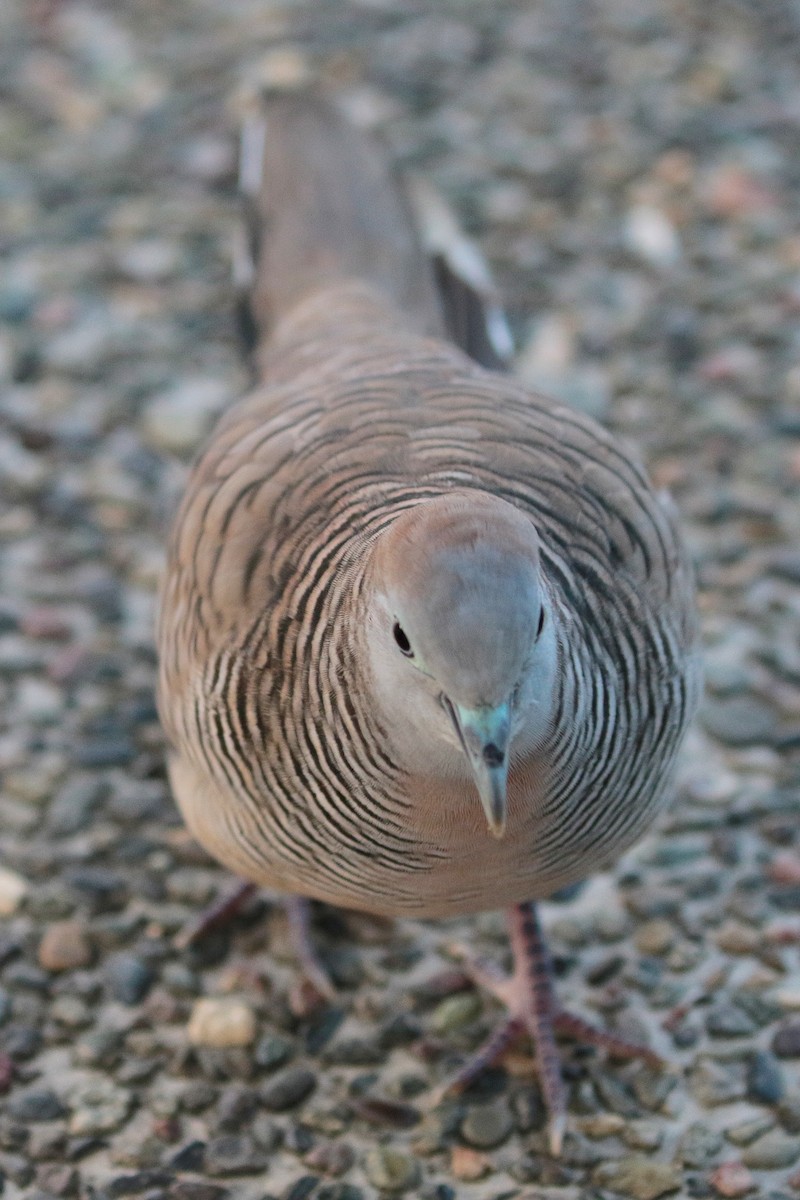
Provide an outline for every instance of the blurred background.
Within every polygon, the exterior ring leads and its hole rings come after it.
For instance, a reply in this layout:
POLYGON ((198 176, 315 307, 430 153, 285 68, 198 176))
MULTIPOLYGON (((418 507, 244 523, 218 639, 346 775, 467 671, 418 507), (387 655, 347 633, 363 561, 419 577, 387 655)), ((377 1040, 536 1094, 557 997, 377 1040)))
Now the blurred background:
POLYGON ((593 1195, 792 1196, 800 1192, 800 854, 797 825, 800 730, 800 5, 789 0, 375 0, 277 4, 266 0, 1 1, 0 90, 0 1172, 7 1196, 147 1196, 149 1200, 369 1200, 378 1194, 575 1200, 593 1195), (192 951, 175 950, 174 933, 228 881, 186 836, 169 801, 154 702, 153 618, 165 529, 190 461, 211 419, 248 386, 231 279, 238 125, 262 86, 298 86, 306 80, 335 93, 356 121, 379 130, 398 165, 433 182, 483 250, 507 301, 523 379, 603 420, 636 443, 681 510, 698 570, 707 654, 707 698, 686 752, 677 805, 654 837, 570 903, 546 910, 564 996, 591 1014, 649 1034, 675 1068, 664 1076, 577 1056, 569 1062, 573 1128, 560 1164, 545 1156, 541 1105, 525 1047, 473 1095, 425 1116, 425 1093, 490 1027, 494 1014, 452 965, 454 939, 502 957, 503 923, 494 913, 468 922, 392 925, 320 911, 319 942, 342 991, 342 1006, 310 1015, 294 992, 281 914, 263 899, 234 927, 192 951), (192 1020, 199 998, 219 1000, 223 1034, 198 1036, 192 1020))

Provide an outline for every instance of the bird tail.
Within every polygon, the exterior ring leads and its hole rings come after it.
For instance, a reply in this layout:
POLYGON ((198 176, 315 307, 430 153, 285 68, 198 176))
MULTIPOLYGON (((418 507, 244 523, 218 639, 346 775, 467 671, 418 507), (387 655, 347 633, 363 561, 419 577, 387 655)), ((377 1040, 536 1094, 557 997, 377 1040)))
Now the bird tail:
POLYGON ((421 333, 447 335, 482 365, 499 369, 510 361, 511 338, 487 270, 439 197, 428 187, 407 188, 393 173, 381 143, 352 124, 329 103, 304 93, 266 97, 257 116, 247 119, 241 136, 240 189, 244 200, 245 220, 235 259, 235 276, 241 294, 240 317, 245 340, 255 356, 277 321, 299 301, 321 287, 354 281, 371 286, 404 315, 408 327, 421 333))

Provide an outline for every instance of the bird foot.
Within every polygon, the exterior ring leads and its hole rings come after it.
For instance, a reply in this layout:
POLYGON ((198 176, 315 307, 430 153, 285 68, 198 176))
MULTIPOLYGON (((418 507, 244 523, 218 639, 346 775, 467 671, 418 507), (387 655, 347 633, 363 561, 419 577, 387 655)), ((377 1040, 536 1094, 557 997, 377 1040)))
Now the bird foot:
MULTIPOLYGON (((302 897, 291 896, 283 900, 289 926, 290 941, 302 971, 302 978, 294 992, 297 997, 302 996, 302 1005, 299 1000, 297 1006, 309 1011, 319 1006, 320 1001, 333 1001, 336 996, 336 989, 316 952, 310 930, 310 902, 302 897)), ((222 894, 212 905, 202 911, 197 918, 180 930, 174 941, 176 948, 182 950, 196 944, 215 930, 232 921, 257 891, 257 884, 239 881, 232 890, 222 894)))
POLYGON ((514 975, 506 976, 494 964, 482 959, 475 959, 456 948, 464 970, 477 986, 495 996, 507 1009, 509 1015, 459 1071, 436 1090, 433 1103, 439 1103, 447 1094, 464 1090, 485 1070, 499 1060, 517 1037, 527 1032, 533 1041, 544 1101, 548 1114, 549 1151, 555 1156, 559 1156, 566 1127, 566 1093, 561 1075, 560 1058, 555 1039, 556 1032, 603 1050, 614 1057, 642 1060, 654 1068, 664 1068, 665 1062, 648 1047, 599 1028, 582 1018, 559 1007, 554 996, 551 964, 534 905, 517 905, 508 915, 515 965, 514 975))

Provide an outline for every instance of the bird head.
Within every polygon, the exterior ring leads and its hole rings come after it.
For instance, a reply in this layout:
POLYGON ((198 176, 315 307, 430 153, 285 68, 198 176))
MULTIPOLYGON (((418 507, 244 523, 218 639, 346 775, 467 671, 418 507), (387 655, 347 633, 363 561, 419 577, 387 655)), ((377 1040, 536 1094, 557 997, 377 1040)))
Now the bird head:
POLYGON ((507 812, 506 787, 511 756, 532 747, 545 733, 550 713, 557 654, 549 597, 541 578, 538 535, 530 519, 507 502, 484 493, 464 491, 424 501, 403 512, 379 538, 374 551, 374 596, 369 622, 372 668, 382 705, 390 714, 393 732, 411 761, 424 770, 451 774, 460 767, 474 781, 491 833, 500 838, 505 831, 507 812))

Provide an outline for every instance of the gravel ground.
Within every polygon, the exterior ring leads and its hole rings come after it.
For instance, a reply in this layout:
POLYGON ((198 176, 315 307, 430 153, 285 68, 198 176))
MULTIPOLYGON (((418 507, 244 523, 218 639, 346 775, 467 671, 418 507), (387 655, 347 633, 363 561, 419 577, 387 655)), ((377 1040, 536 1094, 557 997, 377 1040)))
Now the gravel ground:
POLYGON ((797 820, 800 737, 800 337, 800 6, 790 0, 493 0, 407 0, 278 5, 267 0, 4 1, 0 62, 3 225, 0 330, 0 701, 0 1164, 6 1197, 145 1197, 149 1200, 363 1200, 401 1193, 436 1200, 793 1196, 800 1192, 800 843, 797 820), (391 924, 319 909, 318 944, 341 988, 341 1006, 310 1014, 296 986, 281 912, 267 897, 197 950, 177 950, 174 935, 228 880, 185 835, 167 793, 154 699, 153 609, 166 521, 207 421, 248 383, 236 335, 229 262, 236 211, 233 156, 238 119, 257 81, 324 77, 362 118, 383 127, 398 161, 433 179, 483 246, 509 300, 525 378, 596 414, 637 443, 682 510, 698 566, 707 650, 708 697, 686 753, 677 801, 658 833, 570 902, 545 906, 563 997, 590 1016, 648 1036, 672 1065, 663 1075, 565 1048, 572 1126, 560 1162, 547 1156, 541 1102, 524 1045, 468 1096, 429 1112, 427 1093, 486 1032, 498 1013, 459 974, 453 943, 504 959, 503 919, 391 924))

